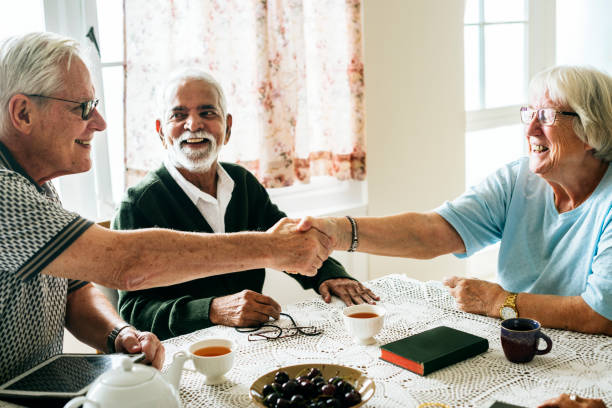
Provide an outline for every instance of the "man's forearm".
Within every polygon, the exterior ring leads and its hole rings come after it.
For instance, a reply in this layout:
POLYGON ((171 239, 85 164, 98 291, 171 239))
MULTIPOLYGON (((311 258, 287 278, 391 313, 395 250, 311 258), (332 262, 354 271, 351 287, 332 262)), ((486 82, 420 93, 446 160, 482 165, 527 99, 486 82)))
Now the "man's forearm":
POLYGON ((112 329, 125 323, 118 315, 111 304, 101 292, 91 284, 85 286, 69 294, 67 301, 66 314, 66 327, 77 339, 94 348, 101 351, 106 351, 106 342, 108 334, 112 331, 112 329))
POLYGON ((126 290, 136 290, 180 283, 198 278, 212 276, 230 272, 270 267, 278 269, 299 270, 314 274, 321 263, 321 259, 326 259, 329 253, 325 246, 329 246, 327 238, 318 232, 298 233, 281 232, 277 233, 249 232, 229 234, 200 234, 159 229, 124 231, 111 231, 94 225, 42 271, 51 275, 96 282, 108 287, 126 290))

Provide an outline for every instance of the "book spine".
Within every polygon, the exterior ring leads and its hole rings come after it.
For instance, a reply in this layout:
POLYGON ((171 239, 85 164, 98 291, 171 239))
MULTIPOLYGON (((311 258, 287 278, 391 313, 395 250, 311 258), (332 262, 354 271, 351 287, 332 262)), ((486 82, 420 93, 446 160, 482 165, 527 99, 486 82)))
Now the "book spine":
POLYGON ((475 356, 488 350, 489 346, 488 341, 484 340, 473 344, 468 347, 456 350, 455 352, 442 356, 440 358, 424 363, 424 371, 423 375, 426 375, 432 372, 459 362, 475 356))
POLYGON ((424 368, 423 364, 414 361, 398 355, 387 350, 381 348, 381 359, 389 362, 409 370, 420 375, 424 375, 424 368))

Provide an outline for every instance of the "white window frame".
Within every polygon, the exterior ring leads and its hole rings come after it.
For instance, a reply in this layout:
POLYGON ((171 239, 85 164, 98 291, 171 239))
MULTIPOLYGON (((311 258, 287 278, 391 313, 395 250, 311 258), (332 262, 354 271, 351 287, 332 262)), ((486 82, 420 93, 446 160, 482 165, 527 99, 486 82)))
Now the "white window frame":
MULTIPOLYGON (((528 0, 527 33, 526 39, 527 59, 526 74, 527 82, 538 72, 555 64, 556 52, 556 0, 528 0)), ((496 108, 466 111, 466 132, 470 132, 503 126, 513 125, 518 123, 520 105, 513 105, 496 108)), ((484 71, 481 69, 480 83, 482 92, 484 92, 484 71)), ((480 52, 481 67, 484 62, 484 47, 481 47, 480 52)))

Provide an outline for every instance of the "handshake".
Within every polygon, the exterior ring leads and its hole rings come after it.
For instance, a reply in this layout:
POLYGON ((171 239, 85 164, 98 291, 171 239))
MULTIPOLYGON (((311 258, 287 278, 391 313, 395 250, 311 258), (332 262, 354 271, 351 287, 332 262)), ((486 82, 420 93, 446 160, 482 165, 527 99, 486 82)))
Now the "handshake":
POLYGON ((308 276, 315 276, 322 264, 329 256, 333 250, 345 250, 350 247, 351 239, 351 224, 347 218, 319 218, 308 217, 300 219, 283 218, 266 232, 273 243, 273 257, 271 264, 273 268, 286 271, 290 273, 308 276))

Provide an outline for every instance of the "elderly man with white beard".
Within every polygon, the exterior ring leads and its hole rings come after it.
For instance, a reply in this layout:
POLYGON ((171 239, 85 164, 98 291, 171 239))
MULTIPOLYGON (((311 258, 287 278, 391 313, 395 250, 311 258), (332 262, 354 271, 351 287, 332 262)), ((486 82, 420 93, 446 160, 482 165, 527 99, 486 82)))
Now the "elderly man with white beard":
MULTIPOLYGON (((129 190, 121 204, 113 223, 114 229, 132 229, 158 227, 184 231, 218 233, 246 231, 265 231, 286 216, 270 199, 264 187, 247 170, 235 164, 217 162, 220 149, 231 139, 232 115, 227 113, 223 90, 216 80, 208 74, 199 70, 187 69, 170 76, 160 95, 160 118, 156 120, 156 129, 167 154, 165 161, 157 170, 150 173, 137 185, 129 190)), ((200 279, 171 286, 130 292, 122 291, 119 296, 119 310, 123 318, 138 328, 150 330, 163 339, 187 333, 217 324, 240 327, 254 326, 279 317, 282 308, 275 300, 261 293, 265 276, 265 269, 259 269, 200 279)), ((332 294, 340 297, 346 304, 373 303, 378 297, 349 275, 337 261, 329 257, 322 265, 314 277, 292 275, 305 289, 312 288, 318 291, 326 302, 330 302, 332 294)))

